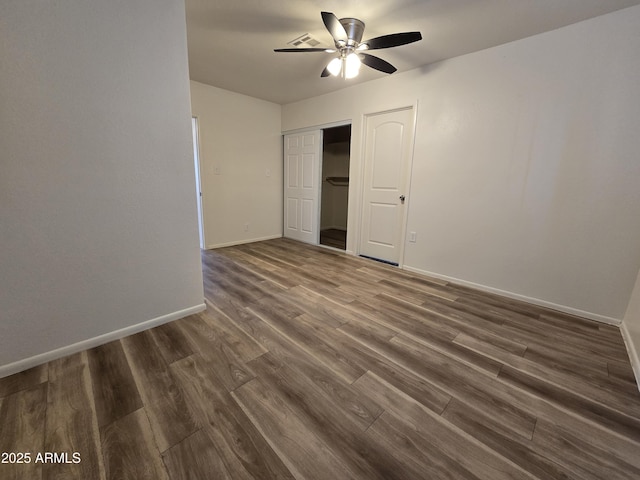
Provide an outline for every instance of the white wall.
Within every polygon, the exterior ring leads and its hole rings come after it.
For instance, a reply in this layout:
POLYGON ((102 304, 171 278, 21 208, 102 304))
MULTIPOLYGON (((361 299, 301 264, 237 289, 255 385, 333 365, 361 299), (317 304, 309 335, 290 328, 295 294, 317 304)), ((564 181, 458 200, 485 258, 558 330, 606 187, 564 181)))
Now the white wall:
POLYGON ((0 256, 0 377, 36 364, 202 308, 203 296, 198 240, 191 143, 189 94, 184 3, 172 0, 140 0, 132 2, 22 0, 0 3, 0 256))
POLYGON ((283 171, 280 105, 192 81, 191 86, 192 113, 198 118, 200 139, 201 182, 203 194, 203 211, 206 249, 269 238, 280 237, 282 233, 283 171))
POLYGON ((640 76, 640 5, 554 31, 401 74, 391 76, 283 107, 283 131, 352 119, 352 148, 348 251, 356 248, 361 192, 363 114, 418 103, 418 112, 407 230, 417 232, 417 244, 406 243, 404 267, 474 284, 605 321, 619 322, 623 317, 640 265, 640 160, 640 97, 637 84, 640 76))

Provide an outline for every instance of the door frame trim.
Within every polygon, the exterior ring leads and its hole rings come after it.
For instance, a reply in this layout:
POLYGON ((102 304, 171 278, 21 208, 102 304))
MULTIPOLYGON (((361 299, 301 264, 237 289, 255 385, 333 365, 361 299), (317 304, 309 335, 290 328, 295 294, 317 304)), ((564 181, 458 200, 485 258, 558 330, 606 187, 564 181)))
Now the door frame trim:
POLYGON ((193 147, 194 154, 197 151, 197 159, 194 158, 194 171, 197 167, 196 175, 197 175, 196 183, 198 210, 198 222, 200 249, 207 249, 205 221, 205 210, 203 198, 204 196, 202 176, 202 162, 200 134, 200 120, 198 116, 192 114, 192 125, 195 125, 195 130, 193 133, 193 137, 196 143, 193 147))

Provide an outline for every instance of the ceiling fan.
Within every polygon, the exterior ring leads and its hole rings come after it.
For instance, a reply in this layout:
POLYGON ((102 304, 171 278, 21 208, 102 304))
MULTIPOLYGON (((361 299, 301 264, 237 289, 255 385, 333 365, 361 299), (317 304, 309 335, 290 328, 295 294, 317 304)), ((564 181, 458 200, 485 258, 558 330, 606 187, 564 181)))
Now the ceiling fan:
POLYGON ((332 75, 336 76, 340 75, 344 78, 352 78, 358 75, 362 63, 374 69, 390 74, 397 70, 393 65, 378 57, 365 53, 365 51, 395 47, 415 42, 422 39, 421 32, 407 32, 385 35, 362 41, 365 25, 361 20, 354 18, 346 18, 338 19, 332 12, 321 12, 324 24, 333 38, 335 45, 335 49, 316 48, 295 48, 275 49, 274 52, 314 52, 339 53, 338 57, 333 58, 321 73, 321 77, 332 75))

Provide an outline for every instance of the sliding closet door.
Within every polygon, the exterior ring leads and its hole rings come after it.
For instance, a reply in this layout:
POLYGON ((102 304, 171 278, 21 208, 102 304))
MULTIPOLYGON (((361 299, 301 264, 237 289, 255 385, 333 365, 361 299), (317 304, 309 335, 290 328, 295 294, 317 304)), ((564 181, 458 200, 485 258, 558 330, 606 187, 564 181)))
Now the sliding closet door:
POLYGON ((285 135, 284 140, 284 237, 312 244, 319 244, 319 213, 322 131, 316 130, 301 133, 285 135))

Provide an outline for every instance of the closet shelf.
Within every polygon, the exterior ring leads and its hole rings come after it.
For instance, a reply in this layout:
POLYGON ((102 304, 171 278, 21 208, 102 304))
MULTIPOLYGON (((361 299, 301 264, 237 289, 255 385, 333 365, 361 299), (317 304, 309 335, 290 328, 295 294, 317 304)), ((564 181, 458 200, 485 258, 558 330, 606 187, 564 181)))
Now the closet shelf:
POLYGON ((331 184, 337 186, 348 186, 349 184, 349 177, 326 177, 326 181, 331 184))

